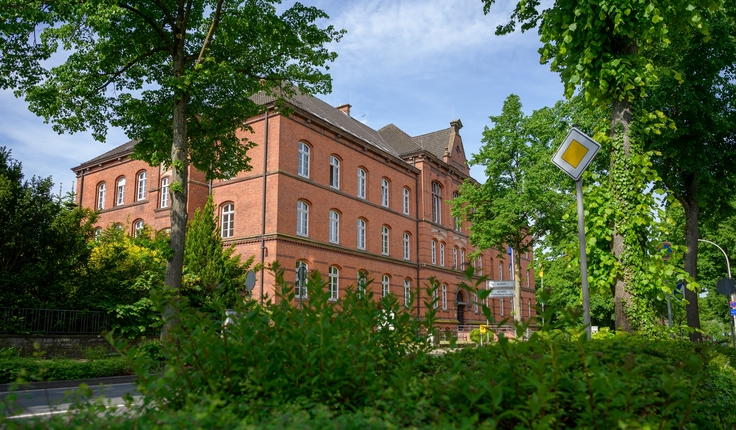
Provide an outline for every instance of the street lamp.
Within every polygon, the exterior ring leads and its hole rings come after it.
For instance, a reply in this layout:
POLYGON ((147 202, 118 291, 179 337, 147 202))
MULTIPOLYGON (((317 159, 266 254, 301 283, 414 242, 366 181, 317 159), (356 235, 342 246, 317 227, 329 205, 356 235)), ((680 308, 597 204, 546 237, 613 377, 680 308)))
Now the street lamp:
MULTIPOLYGON (((698 239, 699 242, 709 243, 710 244, 717 247, 723 254, 726 260, 728 277, 729 280, 732 279, 730 264, 728 257, 725 251, 718 245, 714 242, 702 239, 698 239)), ((732 315, 731 319, 732 337, 732 342, 735 349, 736 347, 736 332, 735 334, 736 326, 736 315, 732 315)), ((736 293, 732 292, 731 297, 731 301, 736 301, 736 293)))

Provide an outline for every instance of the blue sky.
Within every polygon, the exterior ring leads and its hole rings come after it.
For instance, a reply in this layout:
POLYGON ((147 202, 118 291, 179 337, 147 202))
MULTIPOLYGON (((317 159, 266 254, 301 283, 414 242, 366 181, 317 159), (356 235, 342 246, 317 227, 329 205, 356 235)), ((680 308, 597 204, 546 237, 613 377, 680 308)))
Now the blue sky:
MULTIPOLYGON (((461 133, 467 155, 476 153, 480 147, 483 128, 491 124, 487 116, 500 114, 504 99, 511 93, 519 95, 527 113, 552 104, 563 97, 559 76, 549 71, 549 66, 539 64, 538 50, 540 43, 536 31, 500 36, 494 36, 495 27, 506 19, 515 2, 499 0, 489 15, 483 15, 481 0, 301 0, 306 4, 317 6, 330 14, 329 23, 348 31, 341 42, 332 46, 339 56, 329 69, 333 80, 333 93, 318 96, 334 106, 345 103, 352 104, 351 115, 377 130, 391 122, 412 136, 447 128, 451 120, 460 118, 464 126, 461 133)), ((52 176, 58 190, 61 183, 65 192, 70 191, 75 178, 70 169, 128 140, 120 130, 111 130, 105 143, 94 141, 89 133, 57 135, 50 126, 28 111, 25 102, 14 97, 10 90, 0 93, 0 145, 12 149, 13 157, 23 162, 25 176, 52 176)), ((484 181, 482 168, 473 168, 472 174, 477 180, 484 181)))

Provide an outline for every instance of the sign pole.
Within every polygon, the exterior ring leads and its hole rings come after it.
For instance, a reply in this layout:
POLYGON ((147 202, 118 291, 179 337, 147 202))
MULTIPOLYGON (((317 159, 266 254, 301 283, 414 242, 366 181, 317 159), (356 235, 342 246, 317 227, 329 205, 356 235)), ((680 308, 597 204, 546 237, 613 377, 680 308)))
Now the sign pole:
POLYGON ((582 178, 576 181, 577 201, 578 226, 580 250, 580 263, 582 283, 582 293, 585 331, 588 339, 591 339, 591 322, 590 315, 589 292, 587 269, 587 255, 585 235, 584 210, 583 201, 582 178))

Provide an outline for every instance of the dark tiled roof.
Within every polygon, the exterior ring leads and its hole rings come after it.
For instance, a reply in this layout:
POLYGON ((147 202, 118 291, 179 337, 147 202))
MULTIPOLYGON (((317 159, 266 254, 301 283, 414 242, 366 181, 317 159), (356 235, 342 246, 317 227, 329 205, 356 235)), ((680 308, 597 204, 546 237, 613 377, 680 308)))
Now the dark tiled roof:
POLYGON ((416 152, 422 149, 410 136, 393 124, 389 124, 377 131, 389 145, 390 144, 398 153, 402 155, 416 152))
POLYGON ((422 135, 413 137, 413 140, 417 142, 422 148, 428 151, 440 159, 443 159, 450 140, 452 130, 450 128, 445 129, 422 135))
POLYGON ((77 168, 82 167, 115 158, 117 157, 126 155, 132 152, 137 142, 135 140, 131 140, 127 142, 90 160, 83 163, 81 165, 74 168, 71 170, 76 170, 77 168))
MULTIPOLYGON (((385 152, 398 157, 399 153, 390 145, 388 144, 378 132, 357 120, 331 106, 318 98, 313 96, 306 96, 298 93, 289 100, 291 104, 312 114, 320 118, 334 126, 345 131, 346 135, 350 134, 385 152)), ((259 93, 251 98, 258 104, 266 104, 275 100, 274 97, 259 93)))

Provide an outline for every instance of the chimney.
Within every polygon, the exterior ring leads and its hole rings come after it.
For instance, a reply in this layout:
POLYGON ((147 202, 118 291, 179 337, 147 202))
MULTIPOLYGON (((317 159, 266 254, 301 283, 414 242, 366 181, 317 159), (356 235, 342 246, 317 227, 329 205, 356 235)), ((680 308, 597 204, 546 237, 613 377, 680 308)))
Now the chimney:
POLYGON ((349 104, 344 104, 337 106, 336 109, 349 116, 350 116, 350 111, 351 105, 349 104))
POLYGON ((458 134, 459 136, 459 131, 463 126, 463 125, 460 119, 456 119, 452 121, 451 120, 450 124, 453 134, 458 134))

